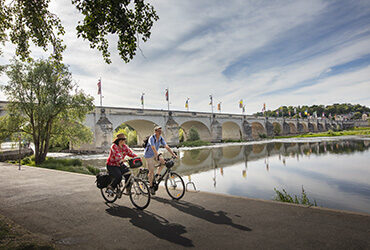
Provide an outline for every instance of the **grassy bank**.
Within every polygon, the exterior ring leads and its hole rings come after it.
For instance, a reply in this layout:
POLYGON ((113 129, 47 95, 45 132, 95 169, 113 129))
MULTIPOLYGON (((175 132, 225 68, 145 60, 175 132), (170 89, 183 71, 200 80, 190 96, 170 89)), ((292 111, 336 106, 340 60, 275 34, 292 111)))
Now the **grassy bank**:
MULTIPOLYGON (((32 157, 27 157, 22 160, 21 163, 23 165, 34 166, 38 167, 58 170, 79 173, 84 174, 95 175, 99 173, 99 169, 95 167, 91 166, 85 166, 83 165, 81 160, 79 159, 65 159, 51 158, 47 157, 47 158, 42 164, 36 165, 35 161, 34 160, 34 156, 30 156, 32 157)), ((14 163, 13 164, 17 163, 17 161, 10 161, 10 163, 14 163)))
POLYGON ((195 147, 204 146, 211 145, 211 143, 210 142, 206 142, 201 140, 197 140, 193 141, 187 141, 181 142, 179 146, 182 147, 195 147))
POLYGON ((276 136, 273 138, 297 138, 316 137, 323 137, 342 136, 357 135, 370 136, 370 128, 353 128, 355 129, 339 131, 334 131, 330 130, 326 132, 317 133, 313 133, 311 132, 306 134, 291 136, 276 136))
POLYGON ((1 215, 0 216, 0 249, 41 249, 45 250, 52 249, 56 249, 51 243, 41 239, 10 220, 1 215))

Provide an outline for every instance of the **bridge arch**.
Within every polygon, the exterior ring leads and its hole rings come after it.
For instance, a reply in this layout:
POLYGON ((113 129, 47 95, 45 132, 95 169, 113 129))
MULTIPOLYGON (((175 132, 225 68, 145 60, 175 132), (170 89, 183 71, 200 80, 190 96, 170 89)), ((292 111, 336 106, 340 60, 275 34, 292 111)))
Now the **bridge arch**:
POLYGON ((280 135, 283 133, 283 129, 280 123, 276 122, 274 122, 272 123, 273 127, 273 132, 275 136, 280 135))
POLYGON ((296 125, 298 125, 298 132, 301 133, 305 133, 309 132, 309 130, 307 124, 304 122, 300 122, 296 125))
MULTIPOLYGON (((135 129, 135 130, 137 134, 137 142, 140 146, 141 145, 145 137, 153 134, 154 132, 154 127, 158 125, 157 124, 153 122, 148 120, 143 120, 140 119, 136 120, 131 120, 122 122, 119 126, 124 123, 135 129)), ((119 127, 117 126, 114 130, 119 127)))
POLYGON ((251 123, 252 131, 252 135, 253 139, 255 139, 256 140, 260 138, 260 135, 267 135, 266 129, 265 128, 261 123, 257 122, 253 122, 251 123))
POLYGON ((289 124, 290 130, 290 134, 297 134, 298 133, 297 128, 295 124, 291 122, 287 123, 289 124))
POLYGON ((228 121, 229 122, 224 122, 222 125, 222 140, 240 140, 242 136, 241 131, 241 130, 238 124, 234 122, 228 121))
POLYGON ((209 129, 204 123, 197 121, 191 120, 193 121, 188 121, 183 123, 180 127, 184 130, 184 135, 186 141, 187 139, 190 128, 193 127, 198 131, 200 139, 204 141, 211 141, 212 139, 211 134, 209 129))

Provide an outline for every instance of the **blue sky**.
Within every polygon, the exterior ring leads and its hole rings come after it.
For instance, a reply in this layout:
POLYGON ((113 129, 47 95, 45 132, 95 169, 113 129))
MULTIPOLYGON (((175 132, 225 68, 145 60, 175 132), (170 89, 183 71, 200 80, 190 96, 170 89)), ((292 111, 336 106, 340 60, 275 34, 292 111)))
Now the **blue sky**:
MULTIPOLYGON (((98 78, 102 78, 104 106, 140 107, 140 94, 145 92, 145 106, 149 108, 167 109, 163 89, 170 87, 171 109, 185 110, 184 103, 188 96, 191 110, 210 111, 209 94, 214 96, 215 104, 222 101, 222 112, 239 113, 238 102, 242 98, 246 105, 246 113, 253 113, 262 109, 264 102, 269 110, 284 105, 298 105, 327 104, 347 102, 370 105, 370 1, 246 1, 242 0, 220 1, 208 0, 184 1, 157 0, 152 2, 160 18, 152 30, 152 38, 146 43, 140 43, 144 56, 139 53, 131 63, 125 64, 114 50, 116 46, 114 37, 110 37, 112 52, 112 65, 105 64, 99 52, 90 49, 88 43, 76 37, 75 26, 81 17, 68 0, 52 0, 51 10, 59 15, 66 29, 65 41, 67 48, 64 57, 65 63, 69 64, 74 78, 85 91, 95 97, 98 105, 98 100, 96 85, 98 78)), ((6 63, 14 54, 13 47, 7 43, 0 63, 6 63)), ((35 49, 34 56, 45 56, 42 51, 35 49)), ((5 99, 4 95, 0 92, 0 100, 5 99)), ((1 81, 6 81, 6 77, 2 76, 1 81)))

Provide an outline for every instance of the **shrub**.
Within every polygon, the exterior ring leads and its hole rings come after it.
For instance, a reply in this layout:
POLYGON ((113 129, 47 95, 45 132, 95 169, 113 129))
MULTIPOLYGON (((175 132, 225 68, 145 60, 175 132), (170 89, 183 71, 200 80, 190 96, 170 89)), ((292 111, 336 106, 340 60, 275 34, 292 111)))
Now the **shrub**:
POLYGON ((283 189, 282 188, 282 192, 274 188, 276 195, 274 199, 274 200, 283 202, 299 204, 311 206, 317 206, 316 200, 314 200, 314 203, 311 203, 302 185, 302 192, 301 197, 297 197, 297 195, 294 195, 294 198, 283 189))
POLYGON ((179 130, 179 140, 180 144, 182 141, 183 143, 185 139, 184 132, 184 131, 181 127, 179 130))
POLYGON ((262 139, 267 138, 267 135, 265 134, 259 134, 259 137, 262 139))
POLYGON ((195 141, 200 140, 200 137, 198 131, 193 127, 191 127, 189 131, 189 134, 188 141, 195 141))
POLYGON ((94 167, 89 165, 89 166, 86 167, 88 171, 94 175, 97 175, 100 171, 98 168, 94 167))

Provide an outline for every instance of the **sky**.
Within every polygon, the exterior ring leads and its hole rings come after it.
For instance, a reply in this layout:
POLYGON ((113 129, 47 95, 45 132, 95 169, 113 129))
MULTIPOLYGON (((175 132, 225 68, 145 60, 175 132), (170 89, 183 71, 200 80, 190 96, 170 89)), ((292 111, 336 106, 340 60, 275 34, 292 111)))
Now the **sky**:
MULTIPOLYGON (((97 90, 98 79, 102 78, 103 105, 108 106, 141 108, 140 93, 144 93, 145 108, 166 109, 165 89, 170 88, 170 110, 185 110, 185 100, 189 98, 189 110, 194 111, 212 111, 209 102, 209 94, 213 96, 215 109, 218 102, 221 102, 222 113, 241 113, 238 100, 243 99, 247 115, 261 111, 264 102, 268 109, 275 109, 283 105, 303 105, 343 103, 370 105, 370 1, 343 1, 295 0, 291 1, 201 0, 184 1, 156 0, 151 2, 160 18, 153 26, 151 39, 147 42, 140 42, 142 53, 138 52, 134 60, 127 64, 120 58, 116 49, 116 37, 109 37, 112 64, 106 64, 99 51, 91 49, 88 42, 77 37, 75 27, 82 17, 69 0, 51 0, 50 10, 59 16, 66 30, 64 38, 67 48, 64 54, 64 63, 70 66, 73 78, 86 93, 95 97, 95 104, 100 105, 97 90)), ((0 64, 6 64, 14 55, 14 46, 8 43, 3 48, 4 54, 0 58, 0 64)), ((33 49, 33 57, 48 57, 39 49, 33 49)), ((0 76, 0 85, 7 82, 6 76, 0 76)), ((4 93, 0 92, 0 100, 6 100, 4 93)))

